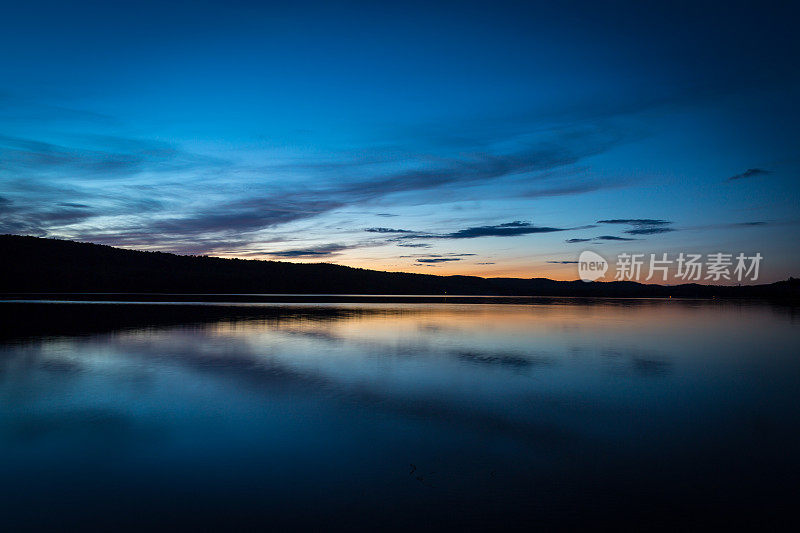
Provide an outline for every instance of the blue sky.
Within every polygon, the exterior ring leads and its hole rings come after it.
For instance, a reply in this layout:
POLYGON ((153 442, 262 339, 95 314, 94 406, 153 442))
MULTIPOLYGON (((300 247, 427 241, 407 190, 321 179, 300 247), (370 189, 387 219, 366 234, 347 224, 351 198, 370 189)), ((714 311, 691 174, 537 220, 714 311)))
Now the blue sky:
POLYGON ((798 15, 789 3, 709 3, 485 2, 394 3, 104 2, 33 2, 6 4, 0 24, 0 232, 60 237, 135 248, 233 257, 332 262, 387 270, 576 279, 574 260, 586 248, 610 257, 620 252, 762 253, 762 280, 772 281, 800 273, 797 233, 800 224, 798 46, 792 25, 798 15), (602 220, 654 220, 660 224, 609 223, 602 220))

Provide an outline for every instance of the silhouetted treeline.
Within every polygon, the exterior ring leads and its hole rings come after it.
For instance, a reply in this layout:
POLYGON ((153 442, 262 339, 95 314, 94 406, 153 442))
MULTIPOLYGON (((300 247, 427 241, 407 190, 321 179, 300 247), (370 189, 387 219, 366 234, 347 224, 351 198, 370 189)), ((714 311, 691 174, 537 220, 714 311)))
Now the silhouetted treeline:
POLYGON ((800 294, 800 280, 795 279, 764 285, 735 287, 689 284, 674 286, 646 285, 633 282, 565 282, 546 279, 489 278, 382 272, 328 264, 311 264, 174 255, 169 253, 136 251, 89 243, 2 234, 0 238, 0 293, 63 292, 217 293, 386 294, 562 296, 651 297, 742 297, 797 298, 800 294))

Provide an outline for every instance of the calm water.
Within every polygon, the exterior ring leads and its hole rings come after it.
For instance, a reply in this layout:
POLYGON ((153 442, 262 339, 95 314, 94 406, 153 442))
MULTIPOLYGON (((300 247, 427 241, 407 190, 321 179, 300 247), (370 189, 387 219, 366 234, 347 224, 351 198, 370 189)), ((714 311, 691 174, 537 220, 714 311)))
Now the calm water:
POLYGON ((0 530, 75 527, 89 528, 243 526, 429 529, 449 525, 498 528, 651 523, 701 526, 713 522, 786 525, 800 496, 800 315, 797 308, 764 304, 676 301, 587 300, 537 300, 527 305, 354 303, 256 305, 48 304, 0 303, 3 320, 0 355, 0 530))

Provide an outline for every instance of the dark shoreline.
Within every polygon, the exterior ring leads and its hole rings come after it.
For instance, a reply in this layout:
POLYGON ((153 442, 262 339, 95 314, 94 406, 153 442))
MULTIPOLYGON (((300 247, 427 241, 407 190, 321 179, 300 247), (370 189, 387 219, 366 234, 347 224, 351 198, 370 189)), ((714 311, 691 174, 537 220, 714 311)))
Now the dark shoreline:
POLYGON ((132 295, 147 301, 203 296, 207 301, 217 301, 218 297, 288 299, 295 301, 339 301, 352 298, 400 298, 413 298, 417 301, 438 301, 442 298, 519 298, 542 297, 629 298, 783 299, 800 300, 800 280, 794 278, 769 284, 740 286, 688 284, 668 285, 645 284, 632 281, 585 282, 581 281, 559 281, 542 278, 486 278, 474 276, 441 276, 426 274, 376 271, 325 263, 296 263, 177 255, 158 252, 145 252, 79 242, 0 234, 0 256, 9 259, 0 263, 0 299, 8 299, 16 295, 57 295, 56 299, 64 299, 65 295, 84 300, 106 299, 112 295, 121 295, 125 301, 132 295))

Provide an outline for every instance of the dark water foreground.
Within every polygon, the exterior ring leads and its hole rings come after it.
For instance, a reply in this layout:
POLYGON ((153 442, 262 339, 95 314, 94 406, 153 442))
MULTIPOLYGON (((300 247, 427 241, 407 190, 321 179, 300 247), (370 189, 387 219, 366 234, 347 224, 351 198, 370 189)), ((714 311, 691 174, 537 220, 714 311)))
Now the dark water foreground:
POLYGON ((51 529, 342 529, 520 528, 673 527, 696 530, 719 524, 774 529, 796 524, 800 485, 800 314, 796 307, 742 302, 548 299, 522 305, 406 303, 180 304, 0 303, 0 531, 51 529))

